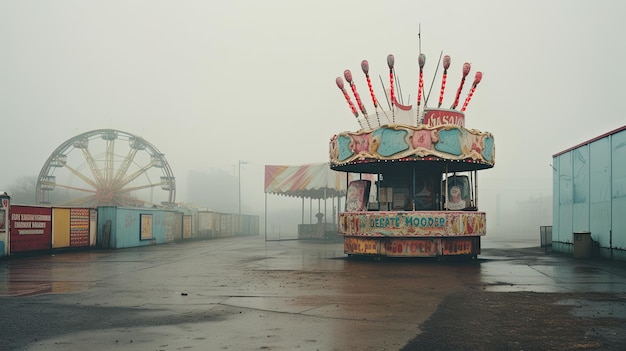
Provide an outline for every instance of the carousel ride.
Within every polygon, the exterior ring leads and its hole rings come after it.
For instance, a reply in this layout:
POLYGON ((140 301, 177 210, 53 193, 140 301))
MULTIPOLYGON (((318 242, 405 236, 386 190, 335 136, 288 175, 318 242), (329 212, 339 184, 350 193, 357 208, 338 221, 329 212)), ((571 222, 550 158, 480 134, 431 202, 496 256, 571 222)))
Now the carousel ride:
POLYGON ((449 108, 442 108, 451 59, 447 54, 438 64, 443 63, 443 74, 437 107, 428 107, 424 92, 424 78, 425 54, 418 55, 419 77, 416 106, 399 104, 396 91, 395 59, 393 55, 386 56, 389 78, 388 85, 383 87, 386 110, 376 96, 370 77, 368 60, 362 60, 361 67, 375 113, 369 114, 359 94, 351 70, 345 70, 343 76, 336 78, 336 83, 360 127, 357 131, 341 132, 331 138, 329 148, 331 170, 361 174, 361 179, 352 181, 348 185, 345 211, 339 213, 339 234, 343 237, 345 254, 360 255, 406 257, 428 257, 465 256, 475 259, 480 252, 480 238, 486 234, 486 213, 478 211, 478 171, 493 168, 495 161, 495 148, 493 134, 466 128, 465 112, 482 78, 482 72, 477 72, 464 101, 460 104, 465 81, 471 70, 470 63, 463 63, 459 87, 449 108))

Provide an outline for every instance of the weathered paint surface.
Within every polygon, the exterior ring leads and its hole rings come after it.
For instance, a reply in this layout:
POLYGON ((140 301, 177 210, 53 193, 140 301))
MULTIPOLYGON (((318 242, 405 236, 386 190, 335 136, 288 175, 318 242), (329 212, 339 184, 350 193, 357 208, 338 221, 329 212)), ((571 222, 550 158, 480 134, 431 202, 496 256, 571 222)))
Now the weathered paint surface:
POLYGON ((179 241, 183 239, 183 215, 181 212, 169 211, 164 211, 164 239, 166 243, 169 243, 179 241))
POLYGON ((344 212, 339 214, 339 231, 340 235, 357 236, 374 236, 423 237, 458 236, 486 236, 486 216, 484 212, 457 211, 368 211, 366 212, 344 212))
POLYGON ((344 132, 332 138, 329 145, 331 165, 337 165, 365 159, 388 160, 410 157, 416 158, 437 157, 450 160, 469 160, 491 166, 495 164, 495 152, 494 139, 491 133, 468 129, 458 125, 447 124, 434 126, 422 125, 418 126, 400 125, 383 126, 373 130, 356 132, 344 132))
POLYGON ((472 237, 470 238, 451 238, 447 240, 443 241, 442 250, 443 255, 465 255, 476 254, 480 253, 480 238, 476 237, 472 237))
POLYGON ((52 246, 52 208, 12 205, 10 209, 10 249, 11 253, 50 249, 52 246))
MULTIPOLYGON (((107 248, 122 248, 144 246, 165 243, 164 211, 153 209, 124 208, 104 206, 98 208, 98 228, 103 228, 108 220, 112 226, 107 248), (141 215, 152 215, 151 230, 151 238, 148 240, 141 240, 141 215)), ((105 242, 103 236, 99 231, 100 242, 105 242)))
POLYGON ((384 250, 381 254, 388 256, 398 256, 421 257, 426 257, 439 256, 441 244, 441 239, 409 239, 395 240, 391 240, 385 240, 382 246, 384 250))
POLYGON ((183 215, 183 239, 188 239, 192 238, 192 216, 190 215, 183 215))
POLYGON ((52 242, 52 248, 62 248, 70 246, 70 208, 54 208, 53 210, 52 225, 53 229, 52 242))
POLYGON ((218 217, 219 214, 214 212, 198 212, 196 216, 196 232, 198 237, 202 238, 209 237, 213 237, 218 230, 216 223, 217 223, 218 217))
POLYGON ((444 109, 436 108, 438 109, 425 109, 424 120, 424 124, 432 127, 444 125, 449 124, 454 124, 463 127, 465 124, 465 117, 464 113, 456 110, 444 109))
POLYGON ((476 255, 480 253, 480 237, 440 237, 418 238, 380 237, 344 237, 344 252, 348 254, 363 255, 378 255, 390 257, 430 257, 443 256, 466 255, 476 255))
POLYGON ((369 254, 374 255, 380 253, 379 245, 379 241, 375 239, 370 238, 366 238, 346 237, 344 240, 344 253, 365 254, 369 254))

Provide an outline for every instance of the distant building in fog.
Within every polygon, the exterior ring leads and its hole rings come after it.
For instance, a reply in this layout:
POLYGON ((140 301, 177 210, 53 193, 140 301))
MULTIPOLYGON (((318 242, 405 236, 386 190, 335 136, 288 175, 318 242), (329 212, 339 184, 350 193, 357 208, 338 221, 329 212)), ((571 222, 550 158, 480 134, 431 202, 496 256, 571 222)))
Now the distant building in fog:
POLYGON ((196 171, 190 171, 188 177, 187 202, 196 206, 209 209, 220 212, 237 213, 238 189, 237 178, 233 175, 218 169, 213 169, 211 173, 196 171))
POLYGON ((547 195, 545 196, 531 197, 525 200, 518 200, 516 206, 518 215, 516 216, 517 226, 526 233, 531 233, 537 237, 539 241, 539 228, 542 226, 552 225, 552 196, 547 195))

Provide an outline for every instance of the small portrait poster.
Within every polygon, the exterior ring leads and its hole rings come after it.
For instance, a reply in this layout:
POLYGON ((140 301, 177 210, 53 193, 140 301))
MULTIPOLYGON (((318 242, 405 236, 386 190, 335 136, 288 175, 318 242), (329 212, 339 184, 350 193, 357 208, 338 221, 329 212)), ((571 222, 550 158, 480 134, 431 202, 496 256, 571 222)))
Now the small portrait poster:
POLYGON ((469 194, 468 193, 469 185, 469 181, 467 177, 463 176, 455 177, 449 179, 449 184, 445 184, 448 188, 448 196, 446 200, 446 205, 445 207, 449 210, 462 210, 468 207, 469 194))

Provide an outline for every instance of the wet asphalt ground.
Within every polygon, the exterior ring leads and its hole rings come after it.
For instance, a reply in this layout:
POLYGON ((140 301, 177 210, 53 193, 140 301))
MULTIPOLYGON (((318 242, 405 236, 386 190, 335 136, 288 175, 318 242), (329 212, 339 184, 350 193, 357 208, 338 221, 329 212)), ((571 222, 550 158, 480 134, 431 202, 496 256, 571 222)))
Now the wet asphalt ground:
MULTIPOLYGON (((465 291, 563 293, 601 292, 614 294, 620 298, 610 306, 610 317, 626 321, 626 264, 595 259, 575 259, 568 255, 547 253, 538 247, 519 247, 507 243, 483 244, 483 253, 474 261, 423 259, 394 259, 348 258, 343 252, 343 243, 287 240, 267 241, 257 236, 219 239, 109 251, 69 251, 0 259, 0 350, 387 350, 401 350, 421 332, 420 328, 438 308, 445 298, 465 291)), ((602 306, 578 302, 576 314, 591 317, 601 312, 602 306)))

